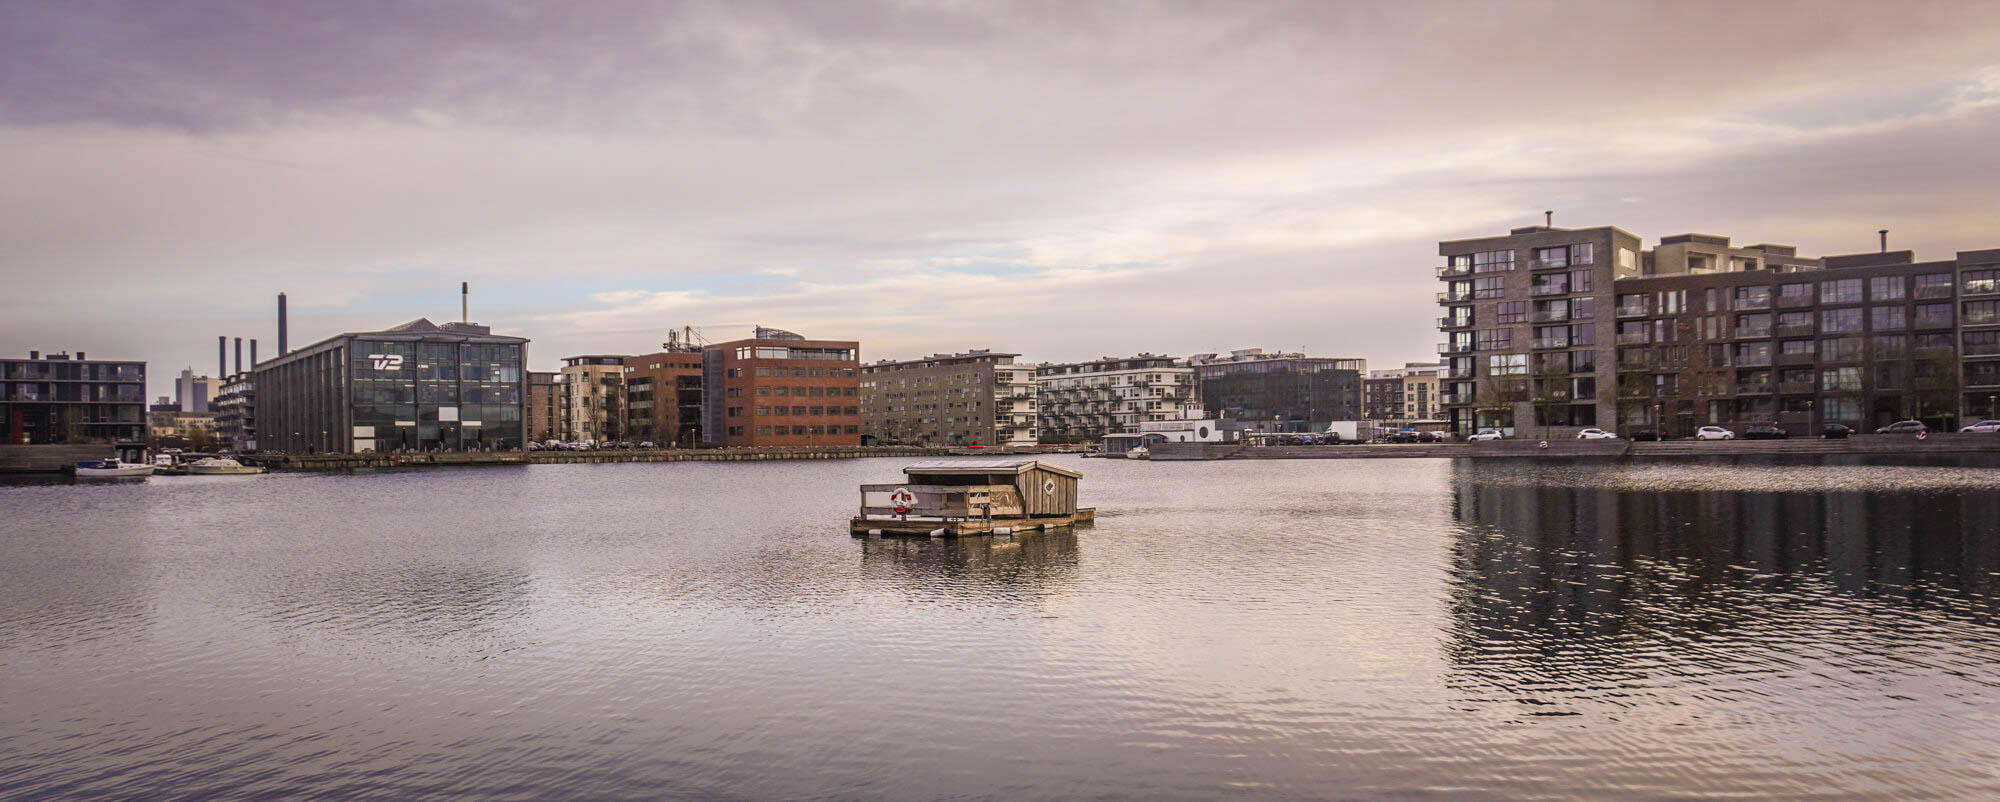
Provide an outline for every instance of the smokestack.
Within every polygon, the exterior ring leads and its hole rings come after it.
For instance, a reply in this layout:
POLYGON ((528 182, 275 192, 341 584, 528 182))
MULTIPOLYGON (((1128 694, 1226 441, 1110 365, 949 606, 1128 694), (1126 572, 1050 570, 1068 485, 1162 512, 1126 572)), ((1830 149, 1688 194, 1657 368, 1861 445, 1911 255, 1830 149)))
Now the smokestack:
POLYGON ((253 370, 255 365, 257 362, 257 340, 253 337, 250 341, 250 356, 251 366, 253 370))
POLYGON ((227 375, 227 336, 218 336, 218 375, 227 375))
POLYGON ((234 373, 241 373, 243 368, 242 366, 243 352, 243 338, 237 337, 234 342, 235 348, 235 368, 234 373))
POLYGON ((1887 253, 1887 239, 1888 229, 1883 229, 1878 231, 1878 233, 1880 240, 1880 248, 1882 253, 1887 253))
POLYGON ((1552 210, 1544 211, 1545 217, 1545 227, 1549 227, 1552 228, 1552 216, 1553 214, 1552 210))
POLYGON ((469 282, 461 282, 462 304, 462 323, 469 323, 469 282))
POLYGON ((288 338, 287 301, 285 293, 281 292, 277 298, 278 324, 278 356, 285 356, 288 352, 288 338))

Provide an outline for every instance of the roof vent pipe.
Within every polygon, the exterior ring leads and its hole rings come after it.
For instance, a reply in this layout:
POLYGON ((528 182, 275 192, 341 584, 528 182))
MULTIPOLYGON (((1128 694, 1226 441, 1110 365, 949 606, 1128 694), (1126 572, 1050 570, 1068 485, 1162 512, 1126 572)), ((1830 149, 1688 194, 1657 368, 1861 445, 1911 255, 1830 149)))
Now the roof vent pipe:
POLYGON ((1553 228, 1552 220, 1553 210, 1548 210, 1544 212, 1545 216, 1545 227, 1553 228))
POLYGON ((1878 231, 1878 233, 1880 240, 1880 248, 1882 253, 1887 253, 1887 239, 1888 229, 1883 229, 1878 231))

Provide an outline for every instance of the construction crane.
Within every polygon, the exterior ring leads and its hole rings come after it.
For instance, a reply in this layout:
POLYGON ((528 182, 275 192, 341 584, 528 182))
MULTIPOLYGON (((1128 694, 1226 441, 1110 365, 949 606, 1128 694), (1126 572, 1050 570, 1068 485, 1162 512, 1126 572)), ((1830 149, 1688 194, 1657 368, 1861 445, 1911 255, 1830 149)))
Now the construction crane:
POLYGON ((662 346, 669 352, 699 352, 708 343, 707 339, 691 326, 685 326, 681 328, 669 331, 667 340, 662 346))

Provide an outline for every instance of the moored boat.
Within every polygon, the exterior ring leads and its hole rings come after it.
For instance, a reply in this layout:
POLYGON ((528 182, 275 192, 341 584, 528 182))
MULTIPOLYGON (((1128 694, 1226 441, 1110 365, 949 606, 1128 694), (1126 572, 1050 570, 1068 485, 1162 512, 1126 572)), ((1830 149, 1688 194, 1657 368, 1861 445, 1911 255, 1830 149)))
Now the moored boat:
POLYGON ((185 465, 186 472, 195 475, 243 475, 264 473, 264 467, 246 466, 233 459, 225 458, 207 458, 185 465))
POLYGON ((154 472, 153 466, 139 463, 128 463, 115 459, 79 461, 75 465, 75 475, 81 478, 123 478, 147 476, 154 472))

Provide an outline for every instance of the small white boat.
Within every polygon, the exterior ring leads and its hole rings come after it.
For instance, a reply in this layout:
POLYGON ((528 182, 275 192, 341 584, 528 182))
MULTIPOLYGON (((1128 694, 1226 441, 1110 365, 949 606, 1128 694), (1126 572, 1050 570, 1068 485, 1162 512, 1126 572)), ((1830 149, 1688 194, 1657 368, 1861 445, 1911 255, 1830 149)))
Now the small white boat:
POLYGON ((190 463, 185 466, 187 473, 195 475, 235 475, 260 474, 264 472, 264 468, 244 465, 234 459, 222 458, 207 458, 190 463))
POLYGON ((1149 449, 1144 446, 1136 446, 1124 452, 1123 456, 1128 459, 1149 459, 1150 455, 1149 449))
POLYGON ((126 463, 115 459, 81 461, 75 464, 75 475, 81 478, 118 478, 147 476, 152 474, 154 470, 153 465, 133 463, 126 463))

